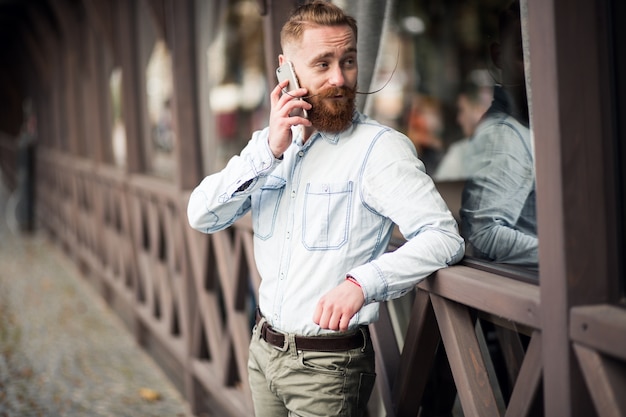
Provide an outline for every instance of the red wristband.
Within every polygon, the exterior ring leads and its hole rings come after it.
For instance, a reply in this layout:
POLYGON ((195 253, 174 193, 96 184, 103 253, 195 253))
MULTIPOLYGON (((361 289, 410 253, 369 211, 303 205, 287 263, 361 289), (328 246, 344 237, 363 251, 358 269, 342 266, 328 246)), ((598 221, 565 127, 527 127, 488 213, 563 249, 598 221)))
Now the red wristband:
POLYGON ((351 282, 358 286, 358 287, 362 287, 361 286, 355 278, 351 276, 347 276, 346 279, 351 282))

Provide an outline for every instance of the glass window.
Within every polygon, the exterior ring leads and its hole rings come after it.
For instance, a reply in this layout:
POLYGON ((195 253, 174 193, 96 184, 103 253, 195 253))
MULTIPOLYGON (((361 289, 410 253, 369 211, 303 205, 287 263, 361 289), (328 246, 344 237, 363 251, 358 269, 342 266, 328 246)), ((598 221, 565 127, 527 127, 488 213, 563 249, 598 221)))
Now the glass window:
POLYGON ((399 0, 383 46, 382 57, 372 88, 385 87, 371 98, 370 115, 406 134, 414 144, 427 173, 431 175, 460 225, 468 246, 468 258, 534 271, 538 268, 538 247, 535 210, 535 179, 534 156, 527 95, 522 26, 523 19, 519 4, 505 0, 439 1, 421 1, 399 0))
POLYGON ((114 164, 120 167, 126 167, 126 157, 127 153, 126 146, 126 133, 123 116, 122 85, 122 69, 116 66, 111 73, 109 79, 109 87, 112 119, 111 130, 112 134, 111 141, 113 160, 114 164))
POLYGON ((262 18, 259 13, 258 2, 251 0, 230 0, 227 4, 217 33, 207 50, 209 102, 209 107, 215 121, 215 152, 211 153, 209 164, 215 170, 221 169, 232 156, 239 153, 251 136, 252 132, 266 126, 269 113, 267 108, 268 92, 266 80, 263 41, 262 18))
POLYGON ((163 40, 158 40, 154 45, 146 70, 146 87, 148 118, 151 143, 152 171, 157 176, 165 178, 173 178, 176 164, 174 149, 176 142, 176 136, 174 126, 174 118, 172 112, 172 65, 171 54, 163 40))

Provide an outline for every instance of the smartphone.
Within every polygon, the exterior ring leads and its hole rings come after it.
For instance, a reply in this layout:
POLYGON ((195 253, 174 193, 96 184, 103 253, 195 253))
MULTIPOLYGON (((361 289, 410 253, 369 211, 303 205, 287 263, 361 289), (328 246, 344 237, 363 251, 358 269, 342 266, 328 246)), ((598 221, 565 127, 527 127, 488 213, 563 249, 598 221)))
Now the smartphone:
MULTIPOLYGON (((294 70, 293 65, 289 60, 276 69, 276 75, 279 83, 285 80, 289 80, 289 83, 286 88, 286 92, 292 91, 299 88, 299 84, 294 70)), ((296 108, 290 114, 290 116, 301 116, 307 119, 308 115, 306 109, 296 108)), ((302 100, 302 97, 297 99, 302 100)))

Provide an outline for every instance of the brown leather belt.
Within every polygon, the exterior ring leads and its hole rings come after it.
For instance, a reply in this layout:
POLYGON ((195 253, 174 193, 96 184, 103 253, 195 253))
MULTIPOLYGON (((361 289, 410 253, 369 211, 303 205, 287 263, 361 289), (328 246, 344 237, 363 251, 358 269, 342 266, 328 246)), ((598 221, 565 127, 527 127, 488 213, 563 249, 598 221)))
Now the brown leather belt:
MULTIPOLYGON (((356 331, 339 335, 328 335, 309 337, 295 335, 296 350, 327 352, 347 351, 353 349, 365 347, 365 336, 364 332, 368 329, 363 326, 356 331)), ((261 330, 261 337, 269 344, 281 351, 285 351, 289 348, 289 343, 287 335, 274 329, 264 320, 261 330)), ((256 321, 257 325, 260 323, 262 316, 257 309, 256 316, 256 321)))

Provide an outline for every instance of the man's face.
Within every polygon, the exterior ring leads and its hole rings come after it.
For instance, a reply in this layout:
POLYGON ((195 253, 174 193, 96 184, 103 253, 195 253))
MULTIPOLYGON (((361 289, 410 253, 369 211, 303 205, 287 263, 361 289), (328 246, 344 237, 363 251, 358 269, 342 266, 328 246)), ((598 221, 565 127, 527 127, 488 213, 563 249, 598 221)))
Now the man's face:
POLYGON ((300 86, 307 88, 308 94, 306 100, 312 104, 312 109, 308 111, 309 118, 316 129, 327 132, 339 132, 345 130, 350 125, 355 105, 355 95, 358 71, 356 57, 356 43, 352 30, 347 26, 316 27, 305 29, 300 43, 287 45, 285 49, 285 54, 280 56, 280 61, 292 60, 300 86))

